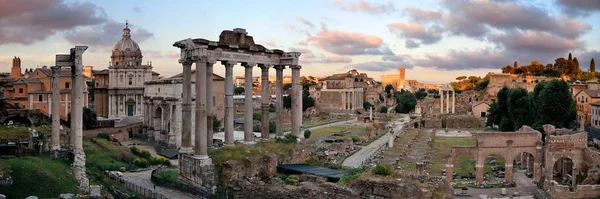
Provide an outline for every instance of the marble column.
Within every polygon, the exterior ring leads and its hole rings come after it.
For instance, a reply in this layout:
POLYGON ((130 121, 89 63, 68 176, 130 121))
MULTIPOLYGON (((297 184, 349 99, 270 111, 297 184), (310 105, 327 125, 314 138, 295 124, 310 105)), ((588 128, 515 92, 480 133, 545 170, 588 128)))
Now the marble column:
POLYGON ((51 108, 52 126, 51 149, 53 151, 60 150, 61 146, 60 145, 60 82, 60 66, 52 66, 52 97, 51 108))
POLYGON ((261 138, 264 139, 268 139, 269 137, 269 107, 271 96, 270 97, 269 86, 269 80, 268 82, 269 73, 268 71, 270 66, 268 65, 262 64, 257 65, 261 68, 261 102, 262 100, 261 109, 262 109, 261 116, 261 138))
POLYGON ((300 73, 301 65, 293 65, 289 67, 292 69, 292 99, 291 97, 292 103, 292 134, 298 137, 301 137, 302 115, 302 87, 300 83, 300 73))
POLYGON ((245 100, 244 125, 244 142, 248 143, 252 143, 254 141, 253 128, 253 92, 252 69, 255 64, 253 63, 244 63, 242 64, 245 68, 245 95, 244 102, 245 100))
POLYGON ((207 110, 206 106, 207 96, 207 82, 206 78, 207 70, 207 63, 205 59, 200 60, 195 62, 196 68, 196 93, 195 120, 195 134, 194 159, 208 159, 207 150, 207 136, 206 132, 207 128, 207 110))
POLYGON ((455 114, 455 92, 453 89, 452 94, 452 114, 455 114))
POLYGON ((445 106, 446 110, 446 113, 451 113, 449 112, 450 102, 450 91, 448 91, 446 97, 446 108, 445 106))
POLYGON ((443 105, 444 101, 443 103, 444 99, 443 101, 444 97, 444 91, 440 89, 439 94, 440 92, 440 114, 444 114, 444 103, 443 105))
POLYGON ((284 118, 283 99, 283 69, 286 67, 282 65, 278 65, 274 67, 276 70, 276 135, 279 136, 283 136, 283 116, 284 118))
POLYGON ((75 94, 75 89, 76 79, 75 81, 76 67, 72 65, 71 70, 71 81, 70 85, 71 93, 70 107, 68 103, 67 103, 65 109, 66 107, 67 112, 65 112, 68 120, 69 120, 70 126, 69 131, 70 129, 70 144, 73 148, 74 147, 75 143, 75 136, 74 129, 76 125, 74 120, 72 119, 73 117, 73 109, 76 105, 75 94), (69 112, 70 114, 70 120, 69 117, 69 112))
POLYGON ((233 66, 238 63, 232 62, 222 62, 225 66, 226 72, 225 70, 226 75, 225 80, 225 114, 223 125, 224 123, 225 137, 225 145, 234 145, 234 117, 233 92, 234 88, 233 83, 233 66))
POLYGON ((213 148, 213 130, 214 132, 213 125, 213 93, 212 89, 213 85, 213 64, 215 63, 207 62, 206 63, 206 97, 206 104, 207 126, 206 130, 207 140, 207 146, 209 149, 213 148))
MULTIPOLYGON (((194 152, 192 148, 191 119, 192 114, 191 113, 192 102, 191 99, 191 68, 192 62, 186 61, 185 62, 181 62, 183 66, 183 79, 182 86, 183 100, 181 105, 182 109, 182 125, 181 130, 182 132, 180 153, 185 154, 193 154, 194 152)), ((154 112, 155 108, 151 108, 151 112, 154 112)), ((151 117, 151 122, 153 119, 151 117)))
POLYGON ((73 93, 72 100, 71 119, 74 125, 70 127, 74 132, 74 148, 73 146, 74 160, 73 165, 75 172, 75 176, 78 183, 78 187, 82 193, 87 193, 89 190, 89 181, 86 175, 85 158, 85 153, 83 147, 83 124, 84 90, 85 81, 82 72, 83 72, 82 55, 88 47, 86 46, 77 46, 71 49, 71 53, 75 53, 75 60, 73 69, 74 73, 73 93))

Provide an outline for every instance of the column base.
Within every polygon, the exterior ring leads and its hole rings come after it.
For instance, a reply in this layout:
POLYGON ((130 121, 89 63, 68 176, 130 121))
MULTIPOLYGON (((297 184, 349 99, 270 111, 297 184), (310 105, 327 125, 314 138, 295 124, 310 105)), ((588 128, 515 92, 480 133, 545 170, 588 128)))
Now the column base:
POLYGON ((179 151, 180 154, 193 154, 194 152, 193 148, 189 147, 190 148, 186 147, 187 148, 181 147, 179 151))
POLYGON ((256 144, 256 141, 243 141, 243 144, 248 145, 252 145, 256 144))
POLYGON ((214 173, 214 166, 212 162, 212 159, 207 156, 203 159, 197 157, 192 155, 181 155, 179 170, 179 178, 183 181, 193 186, 201 188, 210 193, 215 193, 216 189, 216 185, 214 173))

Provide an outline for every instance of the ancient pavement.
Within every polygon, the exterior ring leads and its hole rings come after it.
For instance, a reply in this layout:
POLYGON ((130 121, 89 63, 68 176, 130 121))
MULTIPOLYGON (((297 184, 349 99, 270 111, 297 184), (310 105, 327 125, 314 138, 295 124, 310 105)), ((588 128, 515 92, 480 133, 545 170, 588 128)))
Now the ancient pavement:
MULTIPOLYGON (((378 139, 366 146, 361 148, 360 150, 349 157, 346 158, 342 164, 342 166, 357 168, 363 166, 366 161, 370 159, 386 145, 389 139, 390 133, 386 133, 386 134, 382 136, 378 139)), ((407 123, 410 119, 408 115, 404 117, 396 120, 393 127, 395 132, 400 132, 402 129, 405 123, 407 123)))

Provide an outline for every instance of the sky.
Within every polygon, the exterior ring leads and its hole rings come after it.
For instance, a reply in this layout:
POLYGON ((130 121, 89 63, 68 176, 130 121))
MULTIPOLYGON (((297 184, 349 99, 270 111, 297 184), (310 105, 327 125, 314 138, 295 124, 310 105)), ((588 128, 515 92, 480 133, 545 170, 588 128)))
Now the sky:
MULTIPOLYGON (((139 44, 144 57, 142 62, 152 61, 153 70, 167 77, 181 73, 182 67, 178 64, 179 50, 171 45, 176 41, 191 38, 201 38, 217 41, 221 31, 244 27, 255 42, 271 49, 300 52, 301 74, 319 77, 356 69, 379 81, 381 75, 397 73, 399 67, 406 67, 406 79, 416 79, 422 82, 447 83, 462 75, 484 76, 489 72, 500 72, 500 68, 518 61, 521 66, 536 60, 547 65, 559 57, 567 57, 569 52, 578 58, 582 70, 588 69, 591 58, 600 59, 600 0, 536 0, 526 1, 504 0, 422 0, 418 1, 322 0, 288 1, 257 0, 253 1, 233 0, 182 0, 174 1, 152 0, 96 0, 84 1, 62 0, 0 0, 0 71, 10 71, 12 57, 17 56, 22 59, 22 68, 33 68, 53 65, 55 55, 66 53, 75 45, 86 45, 90 47, 83 57, 83 65, 91 65, 96 70, 107 69, 112 48, 121 39, 125 21, 129 22, 133 40, 139 44)), ((244 75, 240 65, 234 69, 234 75, 244 75)), ((217 65, 214 71, 221 76, 225 73, 217 65)), ((256 77, 261 69, 255 68, 253 72, 256 77)))

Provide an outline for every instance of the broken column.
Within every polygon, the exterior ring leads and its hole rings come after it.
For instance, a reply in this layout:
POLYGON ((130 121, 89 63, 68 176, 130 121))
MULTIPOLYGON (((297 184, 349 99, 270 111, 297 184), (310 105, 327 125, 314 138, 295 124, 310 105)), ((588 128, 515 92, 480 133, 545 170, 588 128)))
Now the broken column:
POLYGON ((60 142, 60 85, 60 66, 52 66, 52 100, 50 110, 51 108, 52 126, 51 148, 56 158, 57 154, 57 151, 61 149, 60 142))
POLYGON ((270 66, 268 65, 262 64, 257 65, 261 68, 261 107, 262 112, 261 113, 261 138, 264 139, 268 139, 269 137, 269 106, 271 97, 270 95, 269 88, 268 71, 270 66))
POLYGON ((283 136, 283 119, 284 115, 283 104, 283 73, 283 69, 286 67, 282 65, 277 65, 274 67, 276 70, 276 135, 279 136, 283 136))
POLYGON ((74 156, 74 161, 73 165, 75 172, 75 176, 78 183, 78 187, 81 192, 85 193, 89 192, 89 181, 86 174, 85 159, 85 153, 83 149, 82 139, 83 111, 84 96, 83 95, 85 82, 83 76, 82 54, 87 50, 88 46, 77 46, 71 49, 71 54, 74 54, 74 71, 75 81, 73 85, 74 94, 72 98, 71 120, 73 120, 75 126, 71 126, 71 128, 75 137, 73 150, 74 156))

